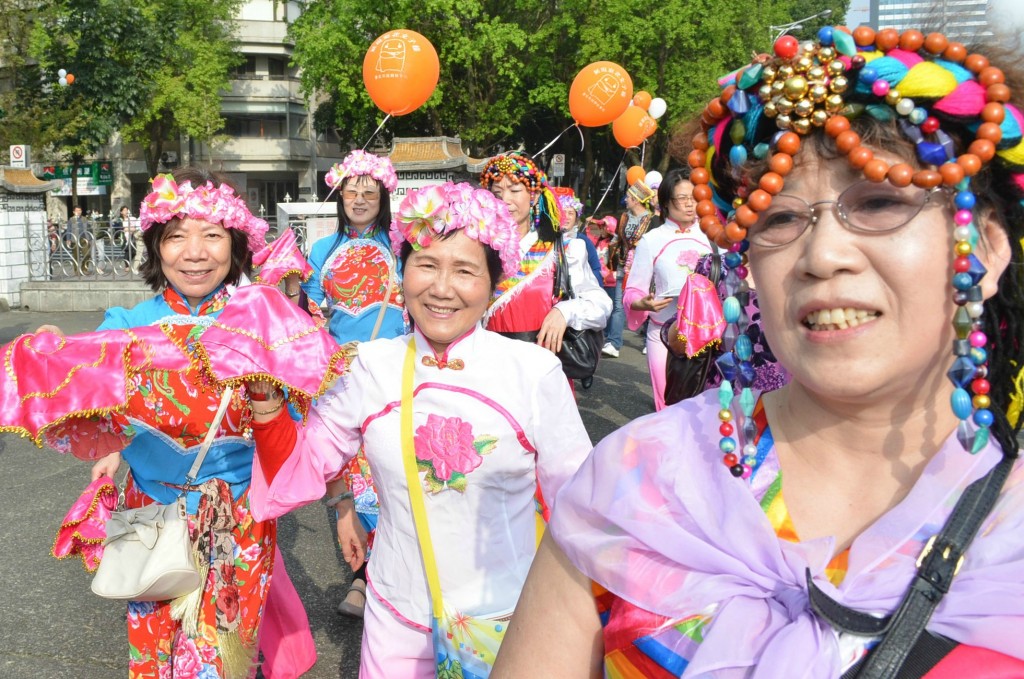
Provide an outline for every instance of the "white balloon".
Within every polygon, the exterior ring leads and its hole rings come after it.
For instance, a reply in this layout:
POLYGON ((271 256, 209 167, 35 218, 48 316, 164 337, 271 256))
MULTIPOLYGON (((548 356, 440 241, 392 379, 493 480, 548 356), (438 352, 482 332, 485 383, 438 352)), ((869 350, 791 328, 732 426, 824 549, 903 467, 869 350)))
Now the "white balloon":
POLYGON ((651 101, 651 103, 648 109, 648 114, 657 121, 667 110, 667 102, 662 98, 656 98, 651 101))
POLYGON ((650 189, 656 189, 663 182, 663 177, 661 173, 657 171, 652 171, 647 173, 644 182, 650 189))
POLYGON ((60 77, 59 80, 59 84, 62 86, 67 86, 68 82, 66 78, 64 77, 60 77))
POLYGON ((58 70, 58 75, 60 78, 64 78, 67 74, 66 70, 62 68, 58 70))

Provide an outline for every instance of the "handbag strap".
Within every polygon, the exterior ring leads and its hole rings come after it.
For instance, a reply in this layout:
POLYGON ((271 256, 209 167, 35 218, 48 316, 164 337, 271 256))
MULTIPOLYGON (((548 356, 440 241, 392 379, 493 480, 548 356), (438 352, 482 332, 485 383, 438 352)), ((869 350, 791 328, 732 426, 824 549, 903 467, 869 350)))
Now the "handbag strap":
POLYGON ((388 280, 386 292, 383 300, 370 336, 369 341, 376 339, 381 328, 383 319, 387 310, 388 306, 394 286, 394 274, 390 262, 385 257, 388 268, 388 280))
POLYGON ((554 298, 558 300, 575 299, 576 296, 572 286, 571 277, 568 270, 568 263, 561 234, 557 234, 554 245, 555 257, 555 267, 554 298))
POLYGON ((233 387, 226 387, 223 393, 213 421, 201 445, 200 449, 192 466, 186 476, 186 486, 194 483, 199 474, 200 468, 215 438, 221 422, 230 403, 234 391, 233 387))
POLYGON ((403 462, 416 533, 422 555, 431 601, 433 618, 441 619, 443 610, 442 597, 435 555, 426 514, 424 492, 419 476, 415 453, 415 443, 413 435, 413 381, 415 361, 415 336, 411 335, 406 352, 402 375, 400 418, 400 430, 403 462))
POLYGON ((964 554, 997 500, 1016 458, 1006 456, 983 477, 970 484, 959 499, 942 529, 927 542, 917 561, 918 570, 897 611, 891 616, 880 618, 848 608, 830 598, 815 585, 808 570, 806 574, 811 605, 816 614, 827 621, 838 630, 861 636, 884 636, 862 663, 844 674, 844 679, 890 679, 897 677, 908 656, 917 643, 935 609, 949 589, 952 581, 962 565, 964 554))

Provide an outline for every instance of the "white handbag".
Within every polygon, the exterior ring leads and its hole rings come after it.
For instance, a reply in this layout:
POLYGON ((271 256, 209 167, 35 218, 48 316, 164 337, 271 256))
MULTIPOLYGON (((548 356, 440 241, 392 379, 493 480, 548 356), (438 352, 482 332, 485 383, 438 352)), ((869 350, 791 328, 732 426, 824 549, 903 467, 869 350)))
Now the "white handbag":
MULTIPOLYGON (((138 508, 116 511, 107 522, 102 559, 91 584, 92 591, 102 598, 142 601, 161 601, 174 599, 188 594, 203 586, 200 570, 189 533, 184 490, 172 504, 153 504, 138 508)), ((194 483, 202 463, 212 443, 234 391, 229 388, 224 391, 218 410, 186 479, 186 486, 194 483)))

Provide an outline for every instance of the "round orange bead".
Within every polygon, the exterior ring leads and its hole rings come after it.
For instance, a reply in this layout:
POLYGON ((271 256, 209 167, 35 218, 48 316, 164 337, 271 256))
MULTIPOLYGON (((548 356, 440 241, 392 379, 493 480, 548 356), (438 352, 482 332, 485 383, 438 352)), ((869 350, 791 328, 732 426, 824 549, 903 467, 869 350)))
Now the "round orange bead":
POLYGON ((987 87, 994 84, 1005 82, 1004 72, 997 67, 989 66, 980 71, 978 74, 978 80, 983 86, 987 87))
POLYGON ((924 36, 920 31, 911 29, 903 32, 900 37, 899 44, 901 49, 908 51, 915 52, 920 49, 924 42, 924 36))
MULTIPOLYGON (((771 205, 772 195, 763 189, 757 189, 750 194, 747 202, 750 209, 757 212, 761 212, 765 210, 771 205)), ((740 223, 744 226, 748 226, 753 223, 746 223, 740 219, 740 223)), ((740 212, 738 208, 737 214, 740 212)))
POLYGON ((959 183, 964 177, 964 171, 961 166, 954 162, 948 162, 939 166, 939 171, 942 177, 943 184, 947 186, 953 186, 959 183))
POLYGON ((924 41, 924 47, 930 54, 939 55, 945 50, 949 43, 948 39, 942 33, 935 32, 928 34, 924 41))
POLYGON ((989 86, 986 91, 987 99, 990 102, 1007 102, 1010 98, 1010 89, 1004 84, 998 83, 989 86))
POLYGON ((706 133, 700 132, 695 134, 691 142, 693 148, 697 150, 706 151, 709 147, 709 141, 706 133))
POLYGON ((704 167, 706 160, 706 153, 701 150, 694 149, 687 155, 687 163, 691 168, 704 167))
POLYGON ((1005 119, 1005 108, 1001 103, 995 102, 990 102, 985 105, 982 111, 981 116, 982 120, 1000 125, 1005 119))
POLYGON ((856 45, 863 47, 871 45, 875 40, 875 32, 871 27, 862 25, 854 29, 852 34, 856 45))
POLYGON ((849 119, 841 115, 835 115, 830 117, 825 124, 825 131, 828 136, 835 138, 840 134, 850 129, 850 123, 849 119))
MULTIPOLYGON (((703 217, 716 214, 717 210, 713 202, 709 199, 698 200, 696 208, 696 212, 698 216, 703 217)), ((693 191, 694 197, 696 197, 696 190, 693 191)))
POLYGON ((972 142, 968 148, 968 152, 977 156, 983 163, 990 161, 995 154, 995 145, 990 141, 986 139, 977 139, 972 142))
POLYGON ((899 32, 895 29, 891 28, 887 28, 880 31, 876 34, 875 43, 877 48, 883 52, 887 52, 899 45, 899 32))
POLYGON ((943 59, 957 63, 962 63, 968 54, 966 48, 961 42, 949 42, 949 43, 943 53, 943 59))
POLYGON ((959 156, 956 162, 963 170, 965 175, 969 177, 973 176, 981 170, 982 163, 979 157, 971 153, 966 153, 959 156))
POLYGON ((939 172, 932 170, 921 170, 916 172, 912 180, 914 185, 921 188, 930 189, 939 186, 942 182, 942 177, 939 172))
POLYGON ((694 199, 698 201, 711 201, 713 196, 712 190, 708 185, 704 184, 702 185, 695 185, 692 194, 694 199))
POLYGON ((836 138, 836 146, 840 153, 845 154, 849 153, 860 144, 860 136, 855 132, 851 130, 847 130, 840 133, 836 138))
POLYGON ((793 132, 787 132, 778 139, 776 147, 780 152, 788 154, 792 156, 798 153, 801 145, 800 136, 793 132))
POLYGON ((725 117, 727 113, 727 109, 723 104, 720 98, 717 98, 708 103, 707 110, 709 114, 717 119, 721 119, 725 117))
POLYGON ((748 205, 744 204, 735 209, 735 222, 742 226, 747 227, 751 226, 757 222, 758 216, 756 212, 748 205))
POLYGON ((858 146, 851 150, 847 158, 849 163, 854 169, 863 169, 867 163, 873 159, 873 152, 868 148, 864 146, 858 146))
POLYGON ((735 222, 731 222, 726 226, 725 233, 726 237, 731 241, 735 243, 739 242, 745 239, 747 234, 747 229, 742 227, 735 222))
POLYGON ((729 85, 721 92, 720 98, 723 103, 728 103, 732 97, 736 89, 735 85, 729 85))
POLYGON ((759 181, 759 187, 761 189, 769 194, 774 195, 778 194, 783 188, 784 182, 783 178, 779 174, 770 171, 764 174, 759 181))
POLYGON ((1002 138, 1002 130, 1000 125, 990 122, 985 122, 981 124, 976 132, 976 138, 990 141, 996 145, 1002 138))
POLYGON ((700 218, 699 225, 702 231, 711 238, 714 238, 713 234, 716 228, 720 230, 722 227, 721 222, 717 215, 710 215, 700 218))
POLYGON ((694 185, 701 184, 708 184, 710 177, 708 172, 705 168, 702 167, 698 168, 693 168, 691 172, 691 181, 694 185))
POLYGON ((769 167, 771 171, 776 173, 780 176, 783 177, 789 173, 793 166, 793 159, 791 155, 783 153, 774 153, 769 162, 769 167))
POLYGON ((898 163, 889 168, 887 176, 891 184, 898 187, 905 187, 910 185, 915 170, 909 164, 903 163, 898 163))
POLYGON ((979 73, 985 68, 989 66, 989 60, 981 54, 969 54, 965 59, 964 64, 966 68, 975 73, 979 73))
POLYGON ((869 181, 876 182, 880 182, 884 181, 889 170, 889 166, 886 161, 879 159, 872 159, 865 164, 863 171, 864 175, 869 181))

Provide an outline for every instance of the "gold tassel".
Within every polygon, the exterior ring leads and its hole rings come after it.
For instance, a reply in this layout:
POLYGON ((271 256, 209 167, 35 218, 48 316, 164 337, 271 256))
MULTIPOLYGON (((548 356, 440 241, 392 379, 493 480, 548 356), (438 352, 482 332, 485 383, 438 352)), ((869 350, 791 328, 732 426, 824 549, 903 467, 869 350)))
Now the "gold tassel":
POLYGON ((222 663, 224 679, 245 679, 249 676, 256 658, 256 645, 247 646, 237 632, 225 632, 218 630, 220 655, 222 663))
POLYGON ((195 558, 200 577, 200 586, 191 592, 175 599, 171 603, 170 608, 171 618, 181 622, 183 631, 190 637, 194 638, 198 636, 198 622, 209 572, 209 560, 205 559, 194 553, 195 558))
POLYGON ((1007 417, 1011 426, 1016 426, 1019 419, 1024 408, 1024 369, 1020 369, 1013 380, 1014 387, 1010 397, 1010 403, 1008 407, 1007 417))

